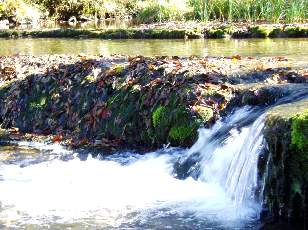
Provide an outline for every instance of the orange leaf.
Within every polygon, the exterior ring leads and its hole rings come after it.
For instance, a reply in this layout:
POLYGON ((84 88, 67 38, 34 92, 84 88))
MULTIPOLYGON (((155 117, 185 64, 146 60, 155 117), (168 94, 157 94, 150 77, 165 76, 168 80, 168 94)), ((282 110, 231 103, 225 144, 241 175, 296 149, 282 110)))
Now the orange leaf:
POLYGON ((63 140, 63 137, 61 135, 57 135, 53 137, 52 141, 55 142, 59 142, 63 140))

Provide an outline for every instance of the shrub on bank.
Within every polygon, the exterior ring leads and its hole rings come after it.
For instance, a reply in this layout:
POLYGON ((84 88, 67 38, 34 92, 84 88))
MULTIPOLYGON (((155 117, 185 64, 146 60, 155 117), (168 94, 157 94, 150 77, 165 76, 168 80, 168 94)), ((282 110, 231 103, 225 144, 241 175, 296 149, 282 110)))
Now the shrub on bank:
POLYGON ((189 15, 190 10, 185 2, 186 1, 180 2, 174 0, 172 1, 151 1, 143 2, 139 4, 139 10, 137 13, 137 21, 144 23, 162 22, 167 21, 178 21, 185 20, 186 16, 189 15))
POLYGON ((96 17, 98 18, 102 18, 127 15, 134 13, 134 7, 136 4, 137 0, 80 0, 76 1, 68 0, 34 0, 33 2, 43 7, 47 11, 49 15, 63 20, 67 20, 73 16, 77 17, 84 16, 92 18, 96 17))
POLYGON ((40 12, 34 7, 33 7, 21 0, 3 0, 5 1, 0 1, 0 20, 8 19, 10 23, 16 23, 14 24, 22 23, 26 23, 30 22, 39 21, 38 20, 40 16, 40 12))

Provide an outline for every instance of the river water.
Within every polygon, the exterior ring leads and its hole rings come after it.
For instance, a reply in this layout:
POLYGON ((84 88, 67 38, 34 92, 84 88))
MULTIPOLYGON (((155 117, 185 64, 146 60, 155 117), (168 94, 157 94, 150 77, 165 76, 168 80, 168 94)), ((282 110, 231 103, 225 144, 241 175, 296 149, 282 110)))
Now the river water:
POLYGON ((220 121, 210 129, 201 129, 199 139, 193 147, 189 149, 166 148, 143 155, 130 151, 118 153, 106 157, 102 153, 94 157, 90 154, 80 153, 66 150, 59 145, 45 145, 33 143, 20 142, 13 146, 0 146, 0 153, 3 159, 0 168, 0 223, 5 227, 17 228, 24 227, 60 229, 70 227, 96 229, 230 229, 239 229, 256 228, 259 224, 258 218, 261 210, 260 197, 254 192, 262 187, 262 180, 258 179, 257 166, 258 156, 262 153, 263 139, 262 133, 263 123, 263 115, 251 124, 251 118, 258 114, 258 110, 249 107, 245 107, 238 110, 232 115, 220 121), (195 154, 199 155, 199 160, 191 165, 191 159, 195 154), (198 163, 198 176, 195 171, 196 167, 198 163), (243 120, 248 121, 243 126, 243 120))
MULTIPOLYGON (((260 227, 259 215, 262 208, 262 200, 263 178, 258 177, 257 168, 258 157, 264 152, 263 131, 264 108, 252 107, 243 107, 218 122, 210 129, 200 129, 198 141, 190 149, 172 148, 168 147, 142 155, 134 151, 125 151, 106 156, 103 152, 93 154, 82 150, 70 151, 58 145, 21 142, 6 144, 0 142, 0 229, 174 229, 256 229, 260 227)), ((300 65, 308 63, 308 39, 226 40, 196 40, 192 41, 174 40, 124 40, 118 41, 59 39, 22 39, 12 40, 0 39, 0 55, 25 54, 41 55, 46 54, 77 54, 81 53, 110 55, 115 53, 131 55, 228 56, 237 54, 245 56, 285 56, 300 65)))
POLYGON ((237 55, 258 57, 275 56, 285 56, 291 60, 296 64, 308 64, 308 38, 293 39, 289 38, 285 39, 213 39, 205 40, 201 39, 195 40, 112 40, 86 39, 39 39, 27 38, 25 39, 0 39, 0 55, 30 54, 34 55, 55 54, 95 54, 108 55, 115 54, 152 56, 156 55, 163 56, 189 56, 193 55, 200 56, 228 56, 237 55))

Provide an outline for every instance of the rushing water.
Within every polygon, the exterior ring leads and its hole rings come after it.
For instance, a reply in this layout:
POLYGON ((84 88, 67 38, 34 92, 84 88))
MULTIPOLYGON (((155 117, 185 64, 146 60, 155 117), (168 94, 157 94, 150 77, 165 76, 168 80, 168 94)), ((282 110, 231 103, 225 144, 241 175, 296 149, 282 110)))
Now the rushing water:
MULTIPOLYGON (((200 129, 198 141, 189 149, 167 148, 143 155, 130 151, 118 153, 108 156, 102 154, 88 154, 83 151, 69 151, 58 145, 53 145, 22 142, 8 145, 0 144, 0 229, 13 229, 17 228, 36 229, 44 228, 57 229, 69 228, 74 229, 235 229, 256 229, 260 224, 259 219, 262 203, 262 179, 257 176, 258 157, 263 154, 264 146, 262 133, 264 116, 264 108, 244 107, 218 122, 210 129, 200 129)), ((308 64, 308 39, 227 40, 128 40, 110 41, 90 39, 0 39, 0 55, 25 54, 77 54, 82 53, 107 55, 117 53, 131 55, 226 56, 237 54, 245 56, 285 56, 300 64, 308 64)))
MULTIPOLYGON (((8 158, 3 160, 0 169, 0 223, 7 227, 36 226, 56 228, 70 227, 95 229, 100 228, 108 229, 112 228, 157 229, 167 228, 182 229, 239 229, 256 228, 261 207, 259 196, 255 191, 262 187, 257 174, 257 162, 259 154, 262 153, 263 139, 262 133, 263 119, 262 115, 251 124, 258 111, 249 107, 245 107, 219 122, 210 129, 201 129, 199 139, 191 149, 166 148, 143 156, 133 152, 124 152, 108 156, 99 155, 95 157, 65 150, 59 146, 35 145, 31 148, 39 149, 39 153, 27 158, 8 158), (197 155, 199 159, 195 164, 191 164, 190 159, 197 155)), ((18 143, 19 147, 26 146, 30 143, 18 143)))
POLYGON ((244 56, 285 56, 296 62, 308 64, 308 38, 294 39, 233 39, 191 40, 110 40, 88 39, 34 39, 28 38, 26 39, 0 39, 0 55, 27 54, 39 55, 48 54, 81 54, 79 53, 108 55, 113 54, 138 55, 151 56, 155 55, 182 56, 188 56, 192 55, 203 56, 231 56, 237 54, 244 56))

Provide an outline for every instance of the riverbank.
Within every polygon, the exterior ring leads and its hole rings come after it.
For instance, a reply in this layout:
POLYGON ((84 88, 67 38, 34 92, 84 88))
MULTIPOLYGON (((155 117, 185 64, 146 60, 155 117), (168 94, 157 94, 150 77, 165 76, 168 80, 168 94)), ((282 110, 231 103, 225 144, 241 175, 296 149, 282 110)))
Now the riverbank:
POLYGON ((25 30, 0 30, 0 38, 21 38, 25 37, 42 38, 85 38, 108 39, 204 39, 227 38, 303 38, 308 37, 308 24, 262 24, 258 25, 246 23, 235 23, 231 24, 213 23, 206 24, 202 23, 183 23, 172 22, 168 23, 162 23, 147 25, 142 25, 135 27, 123 29, 78 29, 74 28, 25 30))
MULTIPOLYGON (((288 66, 288 61, 284 58, 243 58, 239 56, 235 56, 228 58, 202 58, 158 57, 150 58, 139 56, 135 57, 119 56, 104 57, 100 56, 79 56, 50 55, 46 56, 25 56, 1 57, 0 94, 0 122, 3 129, 13 129, 13 137, 19 136, 21 140, 24 134, 29 133, 37 135, 51 135, 48 140, 62 142, 68 145, 77 147, 87 145, 115 148, 124 146, 156 148, 168 143, 175 146, 190 146, 196 139, 199 126, 209 126, 222 115, 236 106, 247 105, 259 105, 272 103, 278 98, 289 93, 298 86, 297 90, 305 89, 307 81, 307 69, 293 69, 288 66)), ((10 137, 10 132, 6 133, 6 137, 10 137)))

